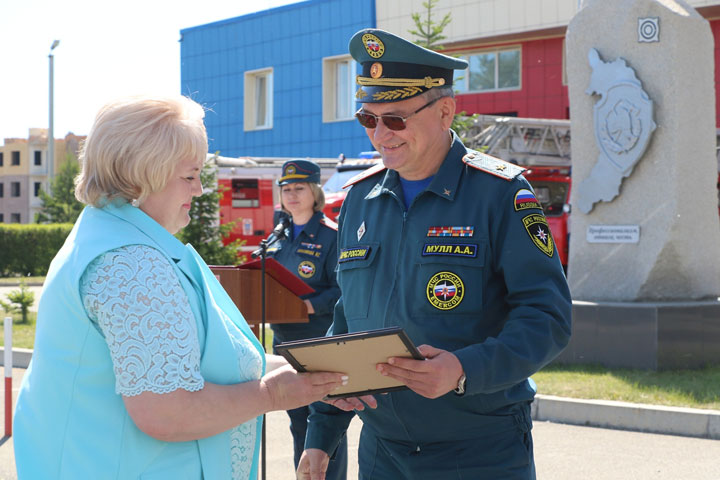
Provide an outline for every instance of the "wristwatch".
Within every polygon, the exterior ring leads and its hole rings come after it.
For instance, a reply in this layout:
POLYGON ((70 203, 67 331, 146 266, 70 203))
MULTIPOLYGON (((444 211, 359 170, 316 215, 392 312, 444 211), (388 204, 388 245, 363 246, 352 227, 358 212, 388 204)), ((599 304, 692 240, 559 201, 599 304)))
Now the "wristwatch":
POLYGON ((454 389, 454 393, 458 395, 462 395, 465 393, 466 381, 466 375, 463 373, 459 379, 458 382, 456 389, 454 389))

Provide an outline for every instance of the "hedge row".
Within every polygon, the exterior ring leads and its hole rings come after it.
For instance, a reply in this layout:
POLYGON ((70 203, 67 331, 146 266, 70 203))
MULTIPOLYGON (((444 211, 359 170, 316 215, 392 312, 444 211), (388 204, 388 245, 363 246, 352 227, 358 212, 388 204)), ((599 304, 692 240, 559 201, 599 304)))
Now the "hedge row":
POLYGON ((72 228, 73 224, 6 224, 0 223, 0 276, 5 277, 17 275, 45 276, 51 261, 61 247, 72 228))

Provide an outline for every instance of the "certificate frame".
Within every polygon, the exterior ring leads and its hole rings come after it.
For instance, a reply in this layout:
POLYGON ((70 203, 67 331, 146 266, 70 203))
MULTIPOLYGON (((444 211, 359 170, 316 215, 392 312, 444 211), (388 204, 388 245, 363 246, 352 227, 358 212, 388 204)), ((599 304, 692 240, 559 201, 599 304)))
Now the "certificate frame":
POLYGON ((375 394, 407 389, 407 386, 396 380, 380 374, 376 369, 376 363, 386 363, 389 357, 401 357, 424 360, 423 356, 400 326, 387 328, 280 343, 274 348, 299 372, 310 372, 325 371, 345 373, 349 377, 348 384, 339 388, 327 396, 327 398, 341 398, 375 394))

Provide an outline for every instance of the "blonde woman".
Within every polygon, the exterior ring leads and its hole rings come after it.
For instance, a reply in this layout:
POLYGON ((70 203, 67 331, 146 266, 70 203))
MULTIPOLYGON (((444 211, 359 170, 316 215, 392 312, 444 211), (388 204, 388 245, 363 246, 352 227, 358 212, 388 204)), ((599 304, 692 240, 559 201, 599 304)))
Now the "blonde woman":
POLYGON ((81 152, 82 170, 76 182, 76 197, 87 205, 50 267, 39 306, 35 350, 19 394, 15 417, 14 447, 19 479, 60 478, 245 479, 256 478, 261 415, 267 411, 294 408, 319 399, 343 383, 340 373, 298 374, 278 356, 266 356, 236 307, 191 245, 182 245, 173 235, 188 223, 191 200, 202 192, 199 176, 208 147, 201 106, 185 97, 157 98, 120 99, 101 108, 81 152))

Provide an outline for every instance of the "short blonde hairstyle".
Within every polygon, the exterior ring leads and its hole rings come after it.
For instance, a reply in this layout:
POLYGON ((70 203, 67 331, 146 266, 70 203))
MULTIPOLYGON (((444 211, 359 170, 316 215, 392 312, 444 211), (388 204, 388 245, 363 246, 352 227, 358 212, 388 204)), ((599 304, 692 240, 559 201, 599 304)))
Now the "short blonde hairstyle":
POLYGON ((83 167, 75 182, 75 196, 80 202, 99 207, 114 199, 119 198, 140 203, 151 193, 163 190, 179 162, 191 158, 197 159, 199 164, 205 161, 208 149, 207 136, 203 122, 204 108, 189 98, 181 96, 167 97, 132 97, 116 100, 107 104, 101 108, 82 147, 79 159, 83 167))
MULTIPOLYGON (((308 185, 314 197, 314 204, 313 208, 314 212, 322 211, 325 206, 325 197, 324 192, 319 184, 314 183, 310 182, 294 182, 297 183, 304 183, 308 185)), ((282 193, 280 195, 281 210, 286 213, 290 214, 290 212, 286 209, 282 200, 282 193)), ((282 191, 282 185, 278 188, 282 191)))

